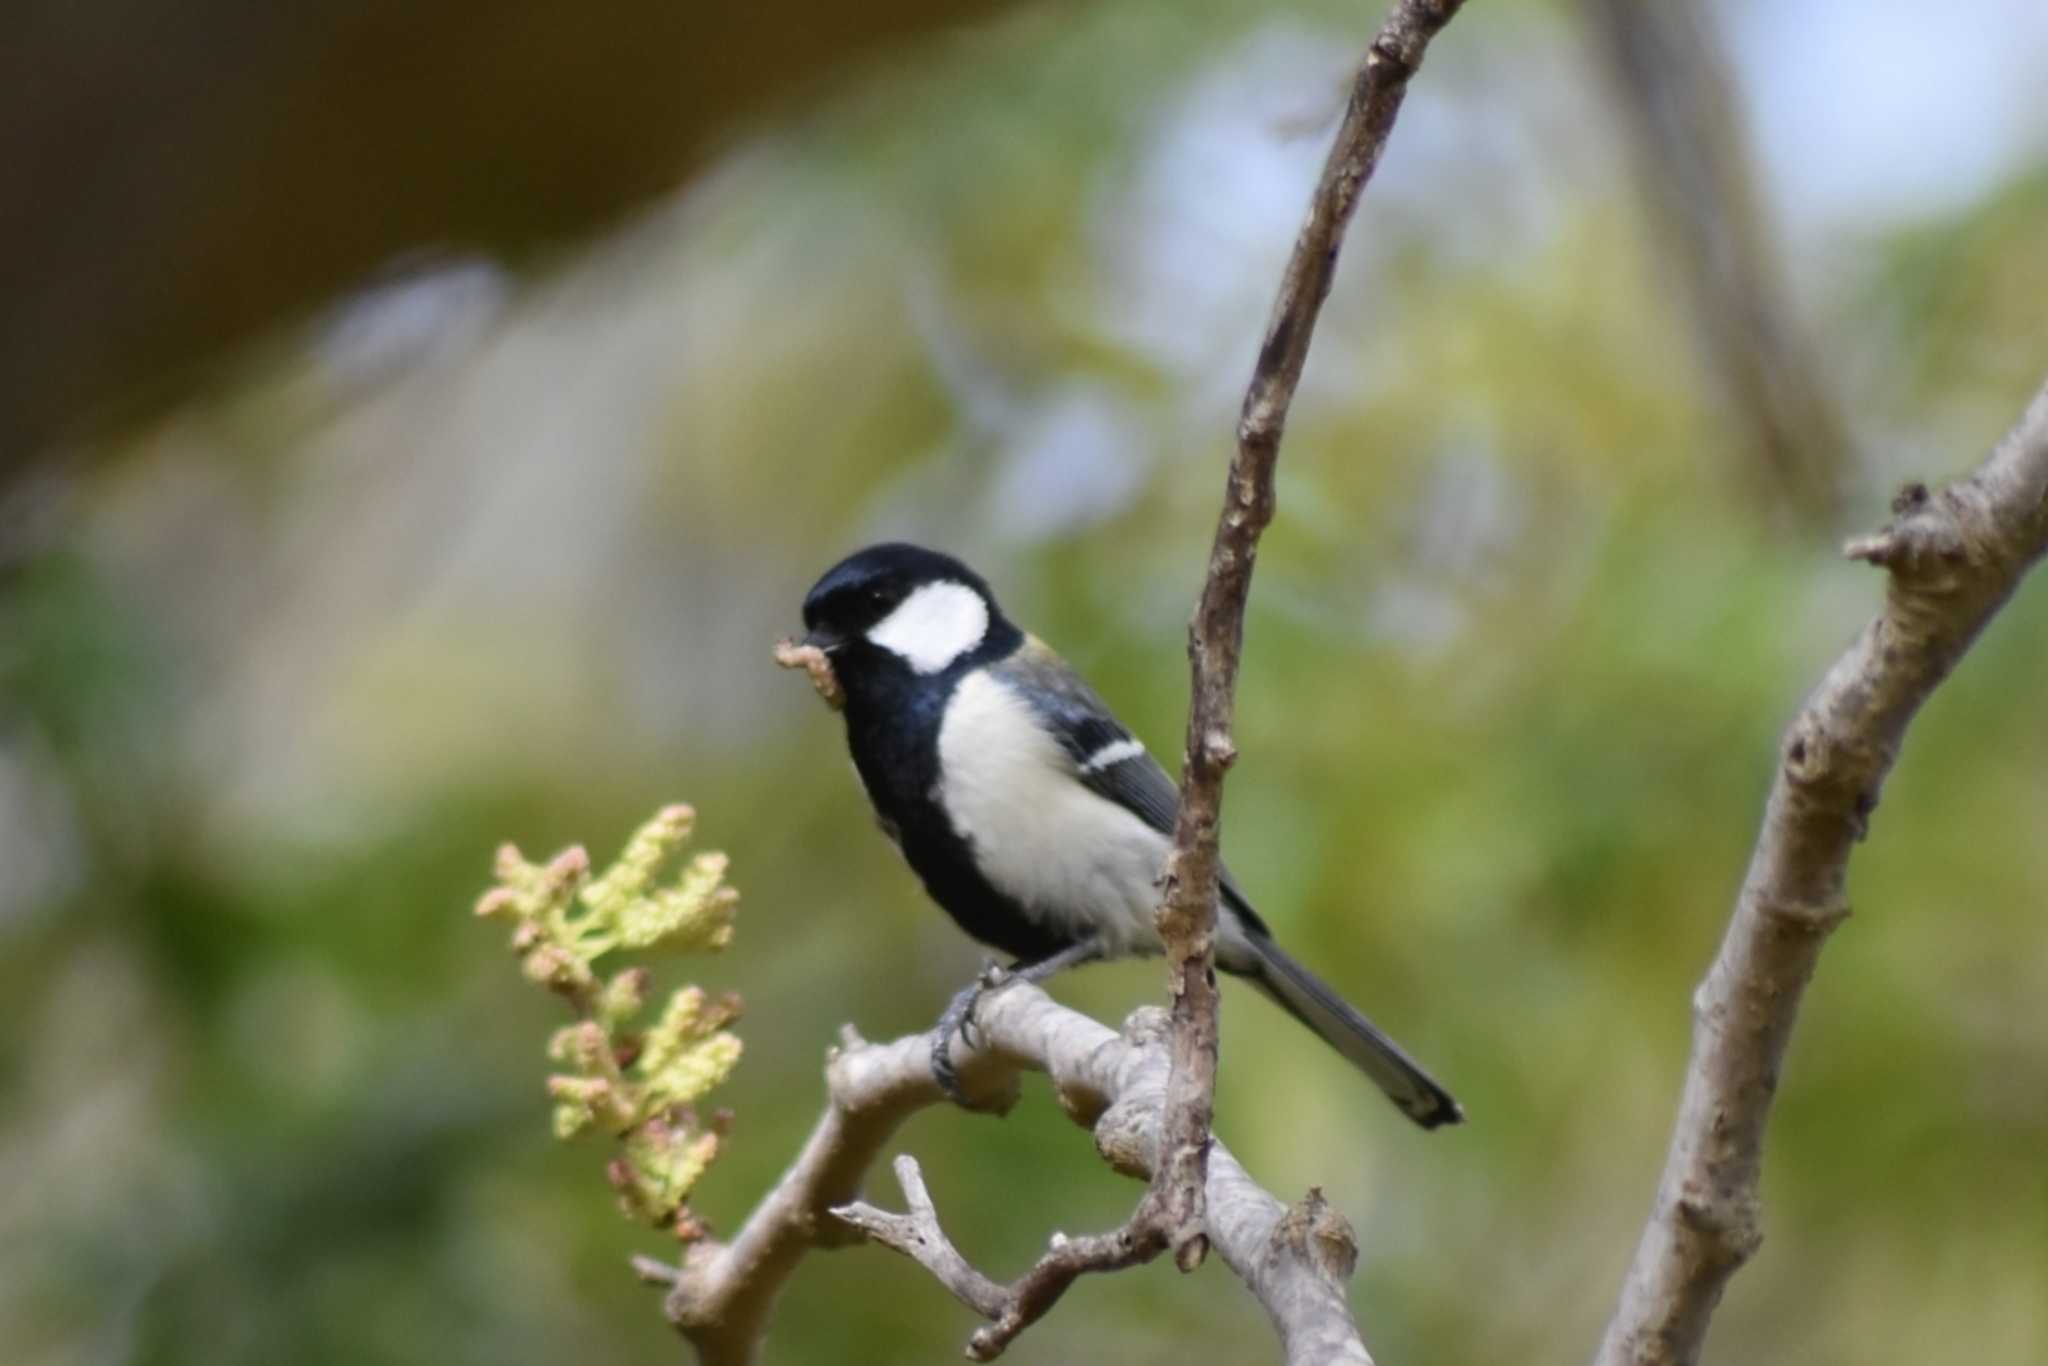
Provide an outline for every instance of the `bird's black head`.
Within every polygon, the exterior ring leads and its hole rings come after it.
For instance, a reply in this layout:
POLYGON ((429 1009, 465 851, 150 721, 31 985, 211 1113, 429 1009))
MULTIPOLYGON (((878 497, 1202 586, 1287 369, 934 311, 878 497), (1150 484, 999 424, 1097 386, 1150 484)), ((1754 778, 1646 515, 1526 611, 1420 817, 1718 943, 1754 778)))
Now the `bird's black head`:
POLYGON ((967 657, 994 657, 1013 648, 1020 634, 1003 615, 984 579, 952 556, 905 543, 887 543, 860 550, 826 572, 811 589, 804 602, 805 641, 826 650, 850 695, 861 688, 863 675, 878 672, 938 675, 967 657))

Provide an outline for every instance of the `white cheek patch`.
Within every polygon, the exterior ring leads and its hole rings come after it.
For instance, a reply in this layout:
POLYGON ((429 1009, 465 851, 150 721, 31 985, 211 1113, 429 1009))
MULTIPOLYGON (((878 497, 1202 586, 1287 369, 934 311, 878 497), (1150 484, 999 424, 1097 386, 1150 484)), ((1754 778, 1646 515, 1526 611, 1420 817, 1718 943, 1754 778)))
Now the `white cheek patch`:
POLYGON ((940 672, 984 641, 989 621, 987 606, 981 596, 965 584, 949 581, 922 585, 866 634, 869 640, 903 658, 920 675, 940 672))

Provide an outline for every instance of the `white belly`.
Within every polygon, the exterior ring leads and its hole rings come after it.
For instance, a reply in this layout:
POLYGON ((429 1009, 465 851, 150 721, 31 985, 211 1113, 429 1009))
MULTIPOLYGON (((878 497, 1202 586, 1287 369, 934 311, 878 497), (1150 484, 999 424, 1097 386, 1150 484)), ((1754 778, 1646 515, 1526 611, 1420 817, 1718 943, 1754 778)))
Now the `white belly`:
POLYGON ((963 678, 946 712, 939 735, 940 787, 936 796, 958 834, 971 843, 978 868, 989 882, 1038 919, 1076 938, 1099 933, 1111 957, 1160 951, 1152 921, 1157 879, 1170 842, 1125 809, 1095 794, 1076 779, 1073 762, 1017 695, 985 672, 963 678))

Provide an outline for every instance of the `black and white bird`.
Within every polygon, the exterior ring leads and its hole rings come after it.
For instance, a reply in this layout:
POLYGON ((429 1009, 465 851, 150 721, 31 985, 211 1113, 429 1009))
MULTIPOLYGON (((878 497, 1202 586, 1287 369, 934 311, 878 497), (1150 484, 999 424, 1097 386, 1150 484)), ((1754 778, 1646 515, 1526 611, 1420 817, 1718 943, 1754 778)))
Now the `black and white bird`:
MULTIPOLYGON (((819 579, 804 601, 805 643, 826 652, 845 696, 844 716, 852 759, 881 825, 933 897, 970 936, 1017 959, 1012 973, 1033 981, 1090 960, 1160 953, 1152 912, 1177 810, 1177 786, 1110 709, 1050 648, 1006 619, 984 579, 951 556, 908 544, 882 544, 852 554, 819 579)), ((1222 877, 1216 941, 1217 967, 1248 980, 1361 1070, 1411 1119, 1427 1129, 1463 1119, 1458 1103, 1391 1039, 1279 946, 1227 870, 1222 877)), ((942 1084, 957 1094, 949 1060, 952 1033, 972 1016, 972 987, 948 1010, 932 1057, 942 1084)))

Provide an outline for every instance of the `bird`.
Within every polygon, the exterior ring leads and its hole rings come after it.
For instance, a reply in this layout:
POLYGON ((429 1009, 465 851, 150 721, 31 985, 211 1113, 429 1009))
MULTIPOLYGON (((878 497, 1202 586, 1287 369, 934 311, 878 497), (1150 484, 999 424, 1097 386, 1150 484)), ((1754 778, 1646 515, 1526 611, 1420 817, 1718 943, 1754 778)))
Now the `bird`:
MULTIPOLYGON (((894 541, 862 548, 823 573, 804 599, 802 644, 824 654, 843 694, 842 714, 853 765, 879 824, 934 900, 968 936, 1015 959, 1007 977, 1036 982, 1084 962, 1161 953, 1153 913, 1178 807, 1178 788, 1129 728, 1050 647, 1009 620, 985 579, 951 554, 894 541)), ((1215 945, 1217 968, 1248 981, 1372 1080, 1408 1118, 1428 1130, 1464 1119, 1459 1103, 1395 1042, 1280 946, 1227 868, 1220 875, 1215 945)), ((951 1060, 952 1038, 971 1029, 974 1004, 993 979, 986 976, 957 995, 941 1017, 931 1055, 934 1075, 949 1097, 961 1099, 951 1060)))

